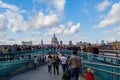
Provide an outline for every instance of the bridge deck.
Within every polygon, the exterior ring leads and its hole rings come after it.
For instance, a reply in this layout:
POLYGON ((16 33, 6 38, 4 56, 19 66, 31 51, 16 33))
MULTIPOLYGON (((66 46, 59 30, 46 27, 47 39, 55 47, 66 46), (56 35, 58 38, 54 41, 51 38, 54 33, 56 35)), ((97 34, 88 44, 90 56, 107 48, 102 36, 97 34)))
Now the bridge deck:
MULTIPOLYGON (((61 80, 61 77, 63 73, 62 72, 61 66, 59 67, 60 71, 60 75, 55 75, 52 73, 48 73, 47 69, 47 65, 43 65, 45 66, 38 67, 36 70, 32 70, 28 72, 18 75, 8 80, 61 80)), ((86 80, 84 79, 80 77, 79 76, 79 80, 86 80)))

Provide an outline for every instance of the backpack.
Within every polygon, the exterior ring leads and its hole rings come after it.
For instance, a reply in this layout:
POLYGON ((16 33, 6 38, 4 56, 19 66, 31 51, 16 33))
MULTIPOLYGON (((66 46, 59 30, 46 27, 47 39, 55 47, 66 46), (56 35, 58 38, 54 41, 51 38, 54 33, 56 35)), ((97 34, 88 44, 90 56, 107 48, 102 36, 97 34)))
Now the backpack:
POLYGON ((52 61, 53 65, 56 61, 54 58, 52 61))

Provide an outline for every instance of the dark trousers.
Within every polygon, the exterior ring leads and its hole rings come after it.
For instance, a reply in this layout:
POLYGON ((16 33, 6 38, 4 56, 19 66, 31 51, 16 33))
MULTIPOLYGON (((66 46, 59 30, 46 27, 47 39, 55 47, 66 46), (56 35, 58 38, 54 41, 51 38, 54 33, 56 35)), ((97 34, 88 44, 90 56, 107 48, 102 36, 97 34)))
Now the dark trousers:
POLYGON ((66 64, 62 64, 63 73, 64 71, 65 73, 67 65, 66 64))
POLYGON ((54 73, 55 74, 56 74, 56 70, 58 75, 59 75, 59 65, 53 65, 54 73))
POLYGON ((37 64, 35 62, 34 65, 34 69, 36 69, 37 64))
POLYGON ((79 76, 79 68, 72 68, 71 71, 71 80, 78 80, 79 76))
POLYGON ((48 72, 51 73, 52 71, 52 66, 50 65, 48 65, 48 72))

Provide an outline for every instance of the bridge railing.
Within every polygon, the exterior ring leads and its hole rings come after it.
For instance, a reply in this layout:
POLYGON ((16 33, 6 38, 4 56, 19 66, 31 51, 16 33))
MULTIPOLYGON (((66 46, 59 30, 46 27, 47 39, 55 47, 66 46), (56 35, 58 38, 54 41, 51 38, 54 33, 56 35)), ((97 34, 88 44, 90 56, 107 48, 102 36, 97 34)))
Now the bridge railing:
POLYGON ((14 52, 0 53, 0 61, 7 61, 14 60, 18 60, 22 58, 31 58, 35 56, 35 55, 46 54, 48 53, 48 50, 44 49, 40 49, 38 50, 32 50, 22 51, 14 52))
MULTIPOLYGON (((116 57, 108 56, 99 54, 95 54, 82 52, 78 52, 78 54, 81 58, 83 63, 84 69, 83 69, 86 74, 86 72, 88 67, 92 68, 94 70, 95 80, 120 80, 120 58, 116 57)), ((65 50, 61 51, 65 54, 67 54, 71 55, 72 51, 71 50, 67 51, 63 51, 65 50)))
MULTIPOLYGON (((97 62, 108 64, 120 66, 120 58, 118 57, 114 57, 100 54, 95 54, 83 52, 78 52, 78 54, 82 59, 84 61, 94 62, 92 61, 97 62)), ((62 53, 63 53, 67 55, 71 55, 72 54, 72 50, 63 50, 59 52, 62 53)), ((111 54, 112 54, 112 53, 111 52, 111 54)))
MULTIPOLYGON (((1 58, 0 56, 1 59, 0 64, 0 80, 1 80, 12 75, 13 75, 26 71, 30 69, 33 69, 34 68, 33 57, 37 55, 37 56, 42 57, 43 57, 43 55, 47 54, 49 51, 45 49, 41 50, 36 50, 32 51, 34 50, 28 51, 17 52, 11 53, 6 53, 0 54, 1 58)), ((41 59, 39 59, 39 62, 37 66, 41 66, 39 65, 45 64, 43 60, 41 59)))
POLYGON ((82 60, 90 62, 98 62, 108 64, 119 66, 120 66, 120 58, 116 57, 108 56, 99 54, 85 53, 81 52, 83 53, 79 52, 78 55, 81 56, 82 60))
MULTIPOLYGON (((90 54, 82 52, 78 52, 78 54, 81 58, 85 67, 87 68, 88 67, 92 67, 90 68, 94 69, 95 74, 99 76, 97 77, 102 79, 99 80, 118 80, 120 79, 119 77, 120 69, 116 67, 110 67, 113 66, 118 66, 119 68, 120 64, 120 58, 113 57, 109 57, 104 55, 100 55, 90 54), (106 74, 103 75, 107 75, 107 78, 103 78, 105 77, 100 75, 102 75, 104 71, 105 71, 106 74), (93 58, 96 58, 97 60, 95 63, 93 60, 93 58), (113 79, 109 79, 109 77, 111 78, 113 79), (106 64, 107 64, 107 66, 105 66, 106 64), (108 66, 108 65, 112 65, 110 66, 108 66), (100 64, 102 65, 97 65, 100 64), (106 71, 107 70, 108 68, 108 71, 106 71)), ((18 72, 24 71, 25 68, 27 70, 33 68, 31 67, 33 64, 32 56, 33 58, 36 55, 46 54, 50 51, 46 49, 42 49, 40 50, 28 51, 18 52, 10 53, 6 53, 0 54, 0 57, 2 54, 2 59, 3 59, 0 64, 0 78, 13 74, 17 73, 18 72), (29 66, 30 64, 30 68, 29 66)), ((55 50, 58 51, 61 53, 65 53, 64 54, 70 55, 72 54, 72 50, 55 50)), ((98 80, 97 78, 94 80, 98 80)), ((85 68, 84 70, 86 70, 85 68)), ((41 66, 41 63, 40 64, 41 66)))
POLYGON ((94 74, 95 80, 120 80, 120 67, 118 66, 109 65, 98 63, 91 62, 83 61, 84 69, 83 68, 84 72, 87 72, 86 70, 88 69, 86 68, 92 68, 94 74))

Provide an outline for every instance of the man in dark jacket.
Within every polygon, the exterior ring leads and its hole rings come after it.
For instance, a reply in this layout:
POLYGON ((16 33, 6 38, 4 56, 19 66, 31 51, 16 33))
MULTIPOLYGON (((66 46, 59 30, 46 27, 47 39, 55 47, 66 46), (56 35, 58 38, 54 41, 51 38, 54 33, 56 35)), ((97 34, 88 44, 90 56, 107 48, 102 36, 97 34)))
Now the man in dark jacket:
POLYGON ((93 61, 96 62, 97 62, 97 54, 99 54, 99 50, 98 47, 94 46, 96 47, 93 47, 93 52, 91 53, 95 54, 93 56, 93 61))

